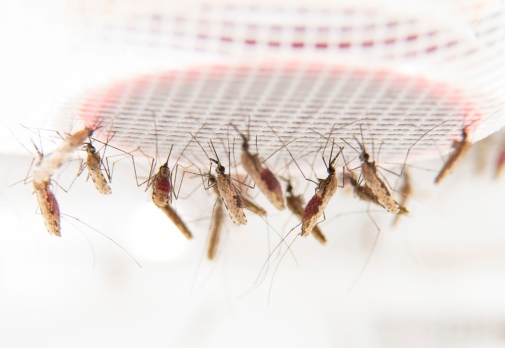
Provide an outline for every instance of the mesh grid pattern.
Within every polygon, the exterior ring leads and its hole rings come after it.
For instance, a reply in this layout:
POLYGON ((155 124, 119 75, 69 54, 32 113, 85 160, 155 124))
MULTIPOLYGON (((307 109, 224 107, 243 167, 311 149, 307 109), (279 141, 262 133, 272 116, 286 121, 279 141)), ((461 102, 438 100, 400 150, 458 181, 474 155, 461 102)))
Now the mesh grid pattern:
POLYGON ((267 126, 268 122, 285 141, 300 138, 289 147, 298 154, 309 146, 317 147, 325 141, 310 129, 327 135, 334 123, 337 129, 349 123, 356 123, 339 130, 337 136, 350 139, 359 133, 359 125, 364 126, 367 148, 385 141, 380 152, 384 159, 400 161, 421 135, 442 122, 446 122, 429 134, 412 149, 411 157, 433 157, 449 149, 452 140, 460 138, 461 127, 471 125, 471 141, 479 140, 503 126, 505 118, 505 14, 503 2, 489 1, 454 2, 450 1, 412 3, 408 6, 363 2, 351 7, 343 2, 301 4, 283 1, 251 3, 247 1, 231 3, 215 0, 208 2, 193 1, 163 6, 154 0, 138 6, 135 2, 104 7, 100 2, 90 2, 71 13, 78 19, 71 28, 99 46, 112 46, 120 52, 147 50, 186 57, 181 69, 161 69, 154 63, 119 79, 104 80, 70 98, 60 112, 62 124, 70 113, 85 119, 98 118, 116 132, 113 142, 130 149, 140 146, 144 151, 152 151, 157 141, 161 152, 173 144, 181 150, 188 140, 190 134, 206 123, 198 138, 204 143, 211 137, 218 143, 230 139, 226 124, 232 121, 245 133, 247 118, 251 118, 251 136, 258 136, 259 153, 266 156, 282 146, 267 126), (158 118, 155 131, 152 113, 158 118))
MULTIPOLYGON (((166 152, 173 143, 181 149, 198 129, 205 124, 198 137, 203 145, 211 138, 217 145, 239 135, 226 124, 232 122, 247 134, 249 116, 251 120, 250 135, 258 137, 258 149, 265 157, 283 145, 270 129, 269 124, 285 142, 298 138, 289 147, 294 154, 302 154, 309 147, 313 150, 325 144, 325 139, 318 134, 328 135, 334 125, 336 142, 342 144, 341 137, 355 144, 353 136, 360 138, 360 124, 362 127, 367 148, 372 151, 372 140, 377 147, 384 140, 380 154, 383 159, 403 160, 407 152, 422 135, 434 127, 411 151, 412 156, 438 156, 438 150, 451 144, 451 139, 459 137, 463 125, 478 124, 480 116, 461 92, 444 85, 431 83, 424 79, 391 73, 315 65, 280 67, 225 67, 221 66, 140 77, 97 92, 84 102, 80 114, 85 118, 103 120, 104 129, 115 131, 114 143, 131 149, 139 146, 145 151, 152 151, 158 142, 159 151, 166 152)), ((193 151, 199 151, 197 143, 192 143, 193 151)), ((349 147, 347 156, 356 156, 349 147)), ((289 159, 289 154, 283 150, 284 159, 289 159)))

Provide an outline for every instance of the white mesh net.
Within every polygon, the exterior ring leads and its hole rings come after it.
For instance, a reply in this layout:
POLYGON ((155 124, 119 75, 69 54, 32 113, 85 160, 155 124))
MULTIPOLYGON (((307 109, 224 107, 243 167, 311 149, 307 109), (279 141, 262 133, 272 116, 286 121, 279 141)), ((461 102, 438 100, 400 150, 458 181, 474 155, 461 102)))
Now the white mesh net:
POLYGON ((65 28, 72 34, 71 54, 73 63, 61 77, 61 86, 50 96, 53 102, 37 113, 51 115, 45 125, 69 131, 69 115, 86 120, 103 120, 104 129, 116 131, 113 143, 131 149, 140 146, 147 151, 155 146, 153 113, 156 120, 160 151, 167 151, 170 145, 183 147, 189 135, 206 123, 200 135, 203 142, 208 138, 228 140, 227 124, 232 120, 245 133, 247 118, 251 118, 250 134, 258 136, 259 152, 266 155, 279 148, 280 143, 268 128, 269 123, 285 141, 300 137, 293 145, 293 152, 300 151, 316 141, 322 144, 325 140, 309 129, 327 135, 333 125, 339 130, 335 136, 350 139, 359 133, 359 124, 365 131, 365 142, 383 143, 381 156, 399 161, 420 136, 442 122, 447 122, 428 134, 412 150, 411 156, 438 156, 436 149, 449 149, 452 139, 458 138, 464 125, 472 128, 471 140, 476 141, 499 129, 504 124, 505 80, 505 12, 502 1, 435 1, 401 4, 361 1, 350 6, 345 2, 307 4, 287 1, 229 2, 215 0, 208 2, 190 1, 183 4, 165 4, 157 1, 116 3, 88 2, 69 3, 66 15, 70 16, 65 28), (353 126, 338 128, 353 122, 353 126))

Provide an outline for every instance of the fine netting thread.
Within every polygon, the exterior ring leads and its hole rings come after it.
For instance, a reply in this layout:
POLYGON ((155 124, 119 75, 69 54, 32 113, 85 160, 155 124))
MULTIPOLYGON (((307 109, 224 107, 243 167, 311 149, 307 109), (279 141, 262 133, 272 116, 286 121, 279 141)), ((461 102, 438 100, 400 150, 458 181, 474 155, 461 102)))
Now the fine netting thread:
MULTIPOLYGON (((197 138, 205 146, 210 138, 222 152, 235 140, 237 149, 241 142, 240 136, 228 123, 233 122, 245 135, 249 129, 252 152, 256 152, 256 136, 259 153, 265 157, 281 147, 282 143, 273 132, 271 127, 285 143, 297 138, 288 148, 295 154, 301 154, 324 145, 332 127, 337 144, 344 145, 340 138, 344 138, 356 146, 353 136, 361 140, 361 131, 368 151, 381 146, 381 158, 392 161, 403 161, 409 148, 412 158, 440 156, 438 151, 448 147, 453 139, 459 139, 463 126, 469 126, 473 129, 480 124, 482 116, 459 90, 419 78, 387 72, 315 65, 303 67, 255 68, 221 66, 148 76, 126 81, 88 96, 80 112, 85 121, 99 119, 103 124, 102 130, 113 131, 115 135, 112 143, 130 150, 138 147, 152 154, 157 144, 160 152, 167 153, 172 143, 179 152, 202 126, 197 138), (423 134, 427 134, 413 147, 423 134)), ((291 159, 287 151, 279 151, 282 161, 291 159)), ((188 149, 194 152, 202 152, 194 141, 188 149)), ((355 152, 347 146, 345 151, 348 157, 355 156, 355 152)))

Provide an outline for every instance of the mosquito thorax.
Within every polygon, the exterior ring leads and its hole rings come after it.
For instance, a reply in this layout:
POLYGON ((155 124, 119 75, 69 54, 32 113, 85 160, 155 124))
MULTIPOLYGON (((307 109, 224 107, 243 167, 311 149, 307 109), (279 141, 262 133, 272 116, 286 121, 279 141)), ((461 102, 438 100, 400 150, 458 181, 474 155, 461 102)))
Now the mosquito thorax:
POLYGON ((86 146, 86 151, 92 154, 96 153, 96 149, 95 148, 91 143, 87 143, 86 146))
POLYGON ((362 152, 359 157, 362 162, 368 162, 369 160, 369 154, 365 152, 362 152))

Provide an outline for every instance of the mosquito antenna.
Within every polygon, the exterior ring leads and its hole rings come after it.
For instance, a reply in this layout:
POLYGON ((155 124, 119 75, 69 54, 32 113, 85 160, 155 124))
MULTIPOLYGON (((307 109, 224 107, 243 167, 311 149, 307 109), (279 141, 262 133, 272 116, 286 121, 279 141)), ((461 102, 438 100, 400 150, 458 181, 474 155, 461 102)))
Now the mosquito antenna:
POLYGON ((364 138, 362 129, 362 125, 361 124, 359 125, 360 131, 361 143, 356 139, 360 145, 361 150, 362 148, 362 152, 367 152, 365 143, 364 142, 364 138))
POLYGON ((273 282, 278 269, 283 259, 289 250, 291 250, 291 247, 297 239, 300 234, 297 234, 293 240, 288 246, 287 250, 284 252, 276 266, 272 275, 272 279, 270 283, 269 290, 268 300, 268 304, 270 304, 271 294, 273 286, 273 282))
POLYGON ((220 165, 220 163, 221 163, 214 145, 211 139, 209 139, 209 142, 214 153, 217 159, 217 160, 218 161, 214 160, 215 163, 220 165))
POLYGON ((248 134, 247 138, 244 134, 243 135, 240 131, 233 123, 229 123, 237 132, 242 138, 243 139, 242 148, 243 151, 248 151, 249 145, 249 131, 248 129, 248 134))
POLYGON ((216 163, 218 162, 211 158, 210 158, 207 153, 203 147, 200 143, 192 133, 189 134, 192 136, 192 137, 197 143, 203 151, 208 159, 215 162, 216 163))
POLYGON ((170 148, 168 156, 166 162, 162 165, 166 167, 168 166, 169 159, 171 155, 173 147, 173 143, 170 148))
MULTIPOLYGON (((266 159, 261 162, 262 164, 264 163, 273 156, 279 151, 288 145, 299 139, 300 138, 294 138, 294 139, 290 141, 283 146, 274 151, 273 153, 269 155, 266 159)), ((256 138, 257 140, 257 137, 256 138)))
POLYGON ((65 216, 70 217, 81 223, 91 229, 103 236, 105 238, 109 240, 117 246, 129 256, 140 268, 142 268, 141 264, 123 247, 118 243, 115 241, 110 237, 90 225, 75 217, 71 216, 67 214, 61 213, 62 216, 65 216))
MULTIPOLYGON (((158 139, 157 135, 158 129, 157 131, 156 115, 154 111, 155 110, 151 110, 153 118, 153 122, 155 127, 155 133, 154 131, 155 139, 155 143, 156 157, 156 161, 157 161, 159 156, 158 139)), ((168 164, 168 161, 167 162, 168 164)))
MULTIPOLYGON (((348 142, 345 139, 341 138, 339 138, 355 151, 359 154, 361 154, 361 152, 359 151, 348 142)), ((354 138, 357 140, 355 137, 354 138)), ((358 143, 359 145, 359 142, 358 143)))
MULTIPOLYGON (((201 147, 200 143, 197 141, 195 137, 198 135, 205 126, 208 123, 203 123, 195 134, 195 136, 194 136, 190 133, 193 138, 200 146, 201 147)), ((181 154, 174 165, 174 167, 177 165, 180 159, 185 152, 186 150, 189 146, 192 140, 190 140, 186 145, 182 151, 181 154)), ((205 153, 205 150, 204 151, 205 153)))
POLYGON ((271 126, 269 123, 267 123, 272 132, 276 135, 279 140, 283 145, 283 147, 287 150, 291 157, 293 161, 297 167, 304 178, 305 180, 313 182, 317 185, 318 183, 306 177, 305 175, 298 164, 294 158, 294 157, 291 152, 287 146, 277 133, 271 126))
POLYGON ((435 129, 437 128, 448 121, 449 120, 446 120, 442 122, 433 127, 426 132, 417 140, 411 145, 407 151, 400 175, 400 176, 404 174, 403 173, 405 169, 407 160, 411 150, 417 143, 421 141, 424 137, 435 129))

